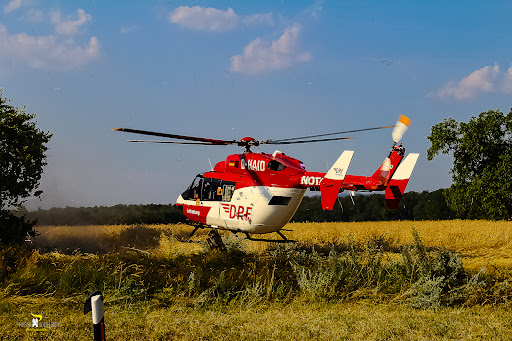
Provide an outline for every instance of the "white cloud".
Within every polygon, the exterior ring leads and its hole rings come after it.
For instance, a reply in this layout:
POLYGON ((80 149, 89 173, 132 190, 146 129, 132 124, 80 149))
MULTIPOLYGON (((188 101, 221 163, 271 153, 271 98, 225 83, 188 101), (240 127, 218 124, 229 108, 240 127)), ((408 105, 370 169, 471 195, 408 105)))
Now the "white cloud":
POLYGON ((242 19, 242 23, 246 25, 266 25, 270 26, 273 24, 273 20, 272 13, 266 13, 264 14, 258 14, 250 15, 242 19))
POLYGON ((248 25, 273 25, 272 15, 271 13, 261 14, 256 14, 245 17, 241 17, 235 13, 233 9, 229 8, 225 11, 213 8, 209 8, 198 6, 191 7, 181 6, 170 12, 169 21, 182 27, 202 31, 219 32, 223 32, 231 30, 237 27, 241 24, 248 25))
POLYGON ((72 35, 77 33, 80 27, 86 23, 90 23, 92 19, 91 15, 85 13, 84 9, 78 9, 77 11, 78 19, 74 20, 70 20, 64 21, 61 17, 60 11, 56 11, 52 13, 51 20, 55 27, 55 31, 60 34, 67 35, 72 35))
POLYGON ((47 69, 66 70, 82 66, 98 58, 100 51, 99 43, 96 37, 91 37, 88 44, 84 46, 77 46, 72 39, 62 40, 53 35, 45 36, 30 36, 24 33, 9 35, 6 27, 0 24, 0 50, 3 51, 0 55, 0 70, 13 63, 19 64, 36 69, 46 68, 47 69))
POLYGON ((170 13, 170 22, 174 23, 186 28, 204 31, 210 31, 219 32, 231 30, 237 25, 240 19, 238 15, 230 8, 224 11, 213 8, 205 8, 198 6, 190 7, 184 6, 180 6, 170 13))
POLYGON ((20 0, 12 0, 6 5, 5 5, 3 9, 5 14, 7 14, 15 10, 21 6, 22 5, 22 1, 20 0))
POLYGON ((508 94, 512 93, 512 66, 508 68, 504 78, 503 87, 503 92, 507 93, 508 94))
POLYGON ((265 43, 259 38, 255 39, 245 47, 242 55, 236 55, 231 58, 231 70, 237 72, 248 74, 257 74, 273 70, 284 69, 296 63, 310 61, 312 57, 309 52, 303 52, 299 51, 298 40, 301 28, 298 24, 287 28, 279 39, 270 43, 265 43))
POLYGON ((438 97, 452 97, 460 100, 475 97, 481 93, 490 92, 495 90, 494 84, 499 73, 499 65, 492 66, 486 66, 473 72, 468 76, 457 82, 450 82, 443 88, 438 91, 438 97))

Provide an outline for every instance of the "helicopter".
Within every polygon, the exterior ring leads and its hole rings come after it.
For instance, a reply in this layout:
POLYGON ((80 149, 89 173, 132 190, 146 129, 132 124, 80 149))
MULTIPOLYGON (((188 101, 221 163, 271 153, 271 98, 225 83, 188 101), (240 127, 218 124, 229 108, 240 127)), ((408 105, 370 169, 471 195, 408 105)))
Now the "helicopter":
POLYGON ((281 231, 294 215, 308 189, 320 192, 322 208, 326 210, 333 210, 339 193, 346 191, 385 192, 385 204, 387 209, 397 209, 418 158, 419 153, 409 153, 405 158, 405 148, 399 142, 412 121, 408 117, 401 115, 395 125, 361 129, 275 140, 257 140, 251 137, 245 137, 239 140, 221 140, 172 134, 125 128, 116 128, 112 130, 173 139, 152 141, 140 140, 130 140, 127 142, 171 143, 220 146, 225 145, 236 145, 243 148, 242 153, 229 155, 226 159, 215 164, 212 170, 197 175, 189 186, 177 199, 176 203, 191 222, 194 227, 190 237, 200 228, 211 228, 212 238, 222 241, 216 230, 228 230, 234 233, 244 233, 249 240, 279 242, 291 242, 281 231), (253 152, 252 148, 264 145, 285 145, 351 139, 351 137, 341 137, 336 135, 381 129, 394 128, 392 133, 393 145, 381 166, 370 176, 348 175, 347 170, 355 151, 344 151, 327 173, 311 171, 307 171, 302 162, 278 150, 270 154, 262 152, 253 152), (260 239, 252 236, 276 232, 282 239, 260 239))

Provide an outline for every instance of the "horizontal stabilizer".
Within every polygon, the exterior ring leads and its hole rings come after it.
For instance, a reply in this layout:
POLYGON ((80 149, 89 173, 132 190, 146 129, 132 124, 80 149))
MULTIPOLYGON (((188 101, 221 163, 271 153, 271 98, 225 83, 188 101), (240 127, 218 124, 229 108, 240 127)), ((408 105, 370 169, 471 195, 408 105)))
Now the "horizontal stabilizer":
POLYGON ((325 176, 320 184, 322 208, 328 210, 332 210, 342 185, 350 163, 354 153, 354 151, 344 151, 338 159, 325 176))
POLYGON ((392 180, 400 180, 409 179, 411 175, 420 154, 416 153, 410 153, 400 165, 393 175, 392 180))

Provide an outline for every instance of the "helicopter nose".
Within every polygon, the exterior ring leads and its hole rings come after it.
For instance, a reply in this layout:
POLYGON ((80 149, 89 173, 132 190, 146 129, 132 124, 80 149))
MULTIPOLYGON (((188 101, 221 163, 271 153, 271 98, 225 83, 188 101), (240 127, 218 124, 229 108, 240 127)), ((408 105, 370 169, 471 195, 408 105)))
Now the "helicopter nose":
POLYGON ((179 206, 181 206, 185 204, 185 200, 183 198, 181 194, 180 194, 176 201, 176 204, 179 206))

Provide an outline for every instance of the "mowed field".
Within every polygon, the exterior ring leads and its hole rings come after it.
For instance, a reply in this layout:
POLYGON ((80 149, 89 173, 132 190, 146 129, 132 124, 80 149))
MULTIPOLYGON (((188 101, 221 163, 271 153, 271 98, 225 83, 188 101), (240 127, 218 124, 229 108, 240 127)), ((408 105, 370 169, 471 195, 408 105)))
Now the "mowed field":
MULTIPOLYGON (((228 253, 209 250, 205 241, 208 230, 201 230, 187 243, 192 227, 186 225, 50 226, 36 227, 40 234, 34 242, 35 251, 17 263, 19 268, 0 289, 0 340, 92 340, 91 315, 83 315, 83 304, 88 293, 98 288, 105 294, 106 339, 117 340, 326 340, 357 340, 508 339, 512 333, 512 294, 510 273, 512 268, 512 222, 454 220, 417 222, 405 221, 346 223, 289 223, 283 233, 297 243, 288 245, 244 240, 245 236, 222 232, 228 253), (410 282, 398 272, 406 270, 403 249, 418 244, 413 231, 417 232, 426 251, 433 260, 445 250, 453 250, 460 258, 467 275, 454 295, 449 281, 446 286, 435 278, 421 279, 413 269, 410 282), (40 314, 46 322, 58 322, 60 326, 36 332, 19 327, 17 322, 31 322, 31 314, 40 314), (333 281, 329 274, 332 269, 339 276, 348 272, 347 279, 333 281), (340 294, 326 289, 335 282, 340 294), (478 277, 478 275, 498 273, 497 277, 478 277), (476 298, 467 300, 460 295, 467 295, 476 298), (435 288, 445 289, 436 296, 435 288), (393 281, 399 282, 400 288, 395 288, 393 281), (424 304, 425 299, 437 302, 424 304), (351 283, 351 278, 357 278, 357 283, 351 283), (453 295, 459 301, 449 301, 453 295), (422 287, 411 282, 421 282, 422 287)), ((420 266, 422 262, 414 261, 413 266, 420 266)))

